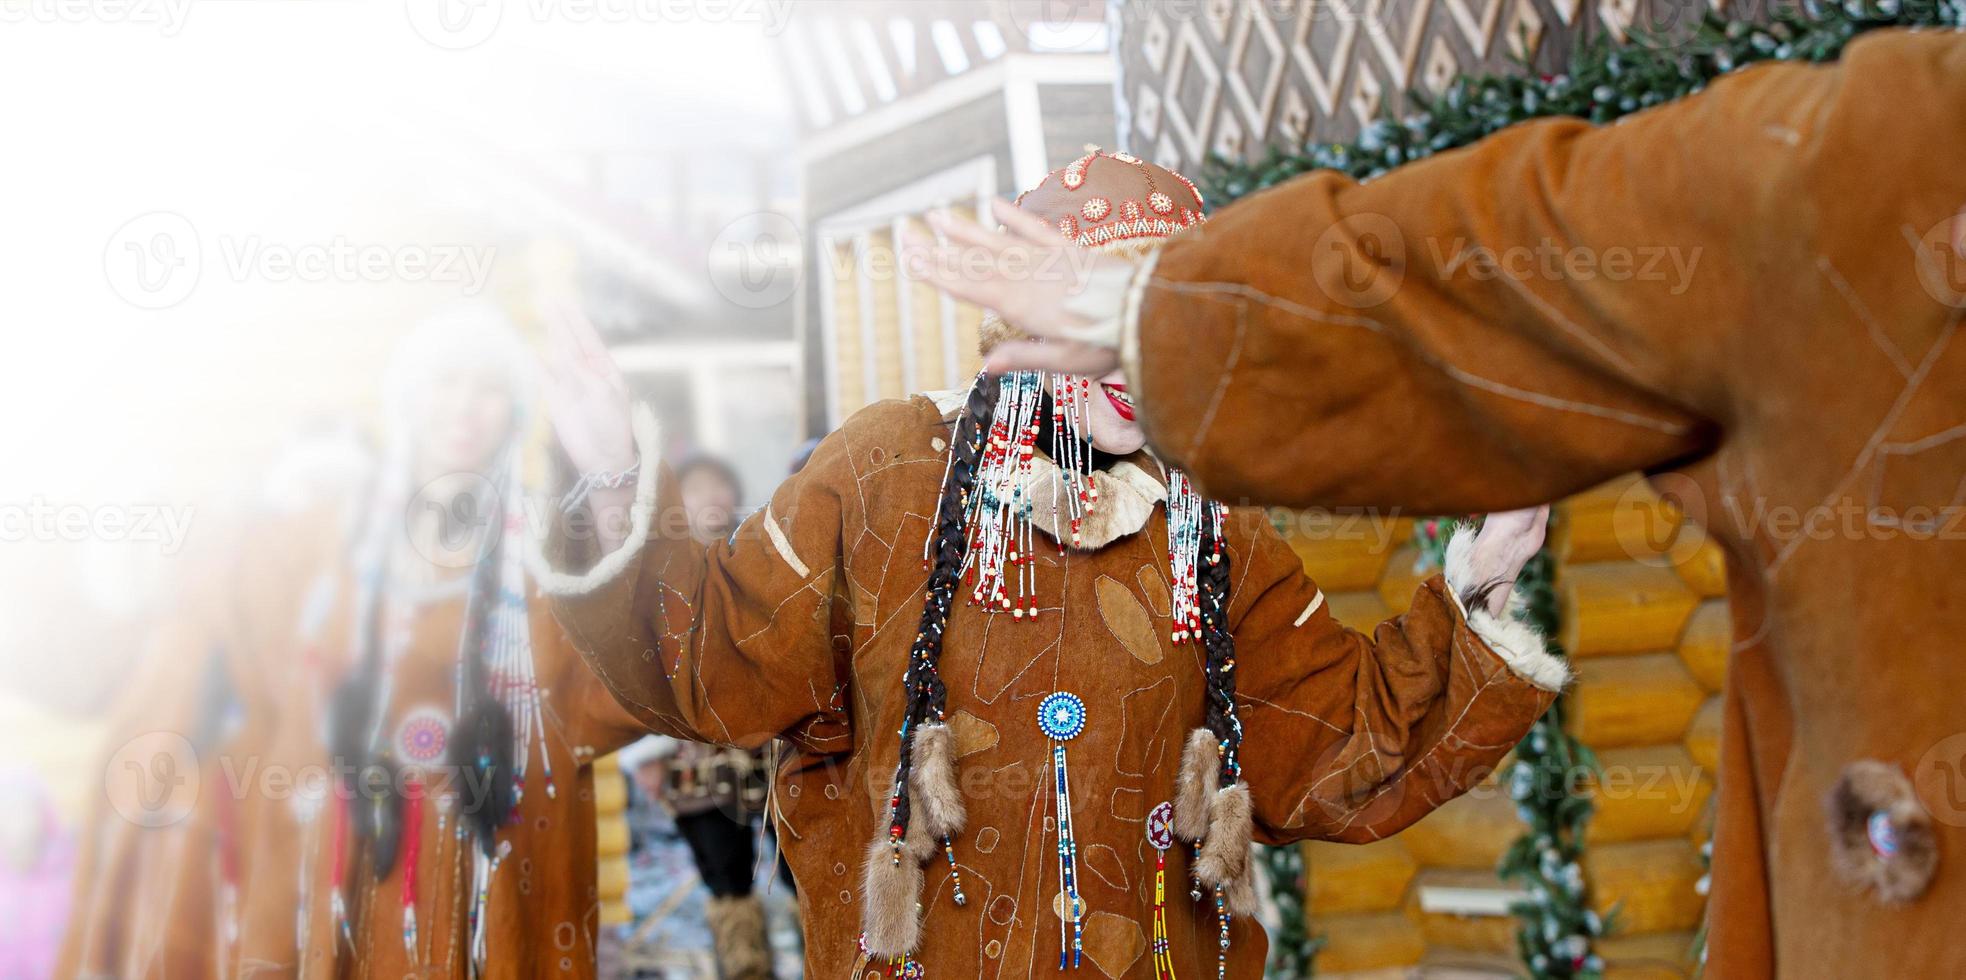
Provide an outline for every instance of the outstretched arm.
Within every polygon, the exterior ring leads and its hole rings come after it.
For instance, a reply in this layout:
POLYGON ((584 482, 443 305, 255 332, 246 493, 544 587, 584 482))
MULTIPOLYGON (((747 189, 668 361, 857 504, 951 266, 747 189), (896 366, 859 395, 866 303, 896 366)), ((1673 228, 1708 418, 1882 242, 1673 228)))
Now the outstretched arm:
POLYGON ((1837 65, 1764 64, 1732 74, 1696 95, 1598 128, 1574 118, 1528 122, 1362 183, 1322 171, 1236 201, 1136 266, 1114 257, 1067 256, 1053 229, 1004 207, 1002 232, 945 220, 946 247, 973 249, 984 261, 936 261, 928 273, 938 285, 1048 342, 1000 348, 991 367, 1054 367, 1095 374, 1123 361, 1155 449, 1219 499, 1291 505, 1394 506, 1429 513, 1467 513, 1554 499, 1626 471, 1659 468, 1712 449, 1727 432, 1792 431, 1793 403, 1763 392, 1838 383, 1821 365, 1847 350, 1870 372, 1894 357, 1907 377, 1915 362, 1880 335, 1883 323, 1930 335, 1951 293, 1920 249, 1918 234, 1957 215, 1966 186, 1949 150, 1965 98, 1966 42, 1955 32, 1884 32, 1855 40, 1837 65))
POLYGON ((1258 515, 1245 520, 1247 573, 1230 611, 1238 654, 1238 708, 1244 728, 1242 758, 1259 836, 1275 843, 1312 838, 1357 842, 1374 840, 1399 830, 1482 780, 1530 728, 1569 677, 1563 662, 1544 651, 1540 636, 1510 617, 1505 605, 1522 561, 1541 542, 1541 510, 1493 516, 1480 535, 1464 529, 1450 544, 1445 573, 1421 584, 1408 611, 1365 635, 1338 624, 1290 547, 1258 515))
POLYGON ((555 429, 574 466, 585 475, 615 476, 640 466, 620 487, 599 486, 568 518, 556 521, 536 578, 567 635, 615 700, 652 731, 693 740, 756 747, 782 734, 809 751, 834 752, 849 748, 846 715, 833 696, 847 673, 847 652, 833 642, 850 621, 839 547, 845 497, 853 474, 837 437, 822 443, 804 469, 778 488, 767 507, 744 523, 728 542, 707 547, 693 541, 675 480, 661 463, 657 425, 645 408, 629 411, 625 384, 585 318, 563 312, 554 322, 549 391, 555 429))

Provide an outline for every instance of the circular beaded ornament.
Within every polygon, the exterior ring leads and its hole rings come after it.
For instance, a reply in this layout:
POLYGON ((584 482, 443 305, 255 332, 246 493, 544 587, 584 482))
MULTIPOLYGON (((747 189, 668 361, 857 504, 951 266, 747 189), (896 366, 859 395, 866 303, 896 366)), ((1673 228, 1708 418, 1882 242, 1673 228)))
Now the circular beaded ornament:
POLYGON ((1039 707, 1038 722, 1041 729, 1054 741, 1069 741, 1083 731, 1086 723, 1086 711, 1083 701, 1078 696, 1065 692, 1056 692, 1044 698, 1039 707))
POLYGON ((1173 808, 1171 802, 1164 801, 1153 807, 1147 818, 1146 827, 1146 835, 1150 845, 1158 851, 1165 851, 1171 847, 1174 840, 1172 826, 1173 808))
POLYGON ((450 719, 441 711, 433 707, 418 707, 408 712, 399 725, 395 737, 399 757, 406 762, 415 765, 430 765, 442 759, 446 752, 450 730, 450 719))

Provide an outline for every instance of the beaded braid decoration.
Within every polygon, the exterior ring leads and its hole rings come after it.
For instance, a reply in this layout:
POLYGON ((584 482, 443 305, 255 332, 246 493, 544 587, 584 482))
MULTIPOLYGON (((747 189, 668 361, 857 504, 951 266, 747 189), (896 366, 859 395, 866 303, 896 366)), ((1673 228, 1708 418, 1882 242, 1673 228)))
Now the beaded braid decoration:
POLYGON ((418 898, 418 876, 421 847, 421 831, 425 801, 425 793, 419 776, 413 771, 407 776, 405 804, 407 808, 404 829, 405 848, 400 900, 402 910, 404 946, 410 963, 417 963, 417 940, 418 930, 416 910, 418 898))
MULTIPOLYGON (((1036 618, 1032 515, 1041 503, 1030 496, 1045 393, 1051 396, 1052 439, 1048 454, 1064 476, 1064 493, 1054 490, 1049 504, 1057 516, 1068 517, 1073 546, 1079 544, 1083 519, 1097 503, 1097 490, 1091 478, 1091 455, 1080 427, 1090 398, 1090 380, 1030 371, 1009 373, 1000 377, 997 405, 968 505, 965 580, 971 587, 971 604, 986 604, 1010 611, 1015 619, 1036 618)), ((1057 542, 1062 554, 1067 542, 1057 542)))
MULTIPOLYGON (((557 795, 546 739, 541 690, 537 680, 531 646, 530 625, 524 593, 522 550, 513 543, 523 540, 524 526, 523 500, 517 464, 508 465, 502 501, 502 532, 508 545, 500 549, 496 604, 491 613, 487 640, 491 695, 501 701, 514 723, 513 753, 514 789, 510 818, 516 822, 525 792, 532 745, 537 740, 545 794, 551 800, 557 795)), ((464 692, 460 689, 458 697, 459 718, 464 714, 464 692)))
MULTIPOLYGON (((944 631, 967 561, 970 538, 966 530, 978 472, 984 461, 999 402, 991 396, 985 376, 980 373, 970 392, 951 442, 933 529, 924 547, 924 565, 929 571, 922 618, 902 681, 907 707, 899 732, 901 741, 889 803, 891 858, 899 865, 911 809, 910 794, 906 791, 913 761, 912 730, 932 719, 939 724, 945 719, 946 692, 937 667, 944 631)), ((953 840, 943 837, 943 848, 954 874, 953 840)), ((958 906, 967 903, 957 876, 954 897, 958 906)))
MULTIPOLYGON (((1196 555, 1206 555, 1199 565, 1197 582, 1198 627, 1193 637, 1205 647, 1206 695, 1206 723, 1217 739, 1218 763, 1217 788, 1233 787, 1241 778, 1239 751, 1243 730, 1235 705, 1235 652, 1233 638, 1228 629, 1229 568, 1224 545, 1225 507, 1208 501, 1197 520, 1196 555)), ((1218 923, 1217 980, 1226 980, 1232 915, 1227 906, 1225 885, 1218 883, 1212 891, 1218 923)), ((1197 842, 1194 857, 1199 860, 1201 845, 1197 842)), ((1200 898, 1197 880, 1194 897, 1200 898)))

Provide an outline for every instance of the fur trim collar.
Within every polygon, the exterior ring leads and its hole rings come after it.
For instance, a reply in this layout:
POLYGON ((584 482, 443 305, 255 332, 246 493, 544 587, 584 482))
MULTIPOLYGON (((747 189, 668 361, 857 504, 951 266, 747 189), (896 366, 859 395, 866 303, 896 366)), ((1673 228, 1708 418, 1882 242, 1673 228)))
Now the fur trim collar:
POLYGON ((1073 545, 1069 513, 1064 504, 1066 489, 1063 471, 1050 460, 1041 456, 1034 458, 1029 476, 1022 481, 1025 493, 1033 502, 1032 523, 1056 541, 1083 551, 1094 551, 1145 528, 1157 505, 1167 500, 1167 486, 1132 460, 1123 461, 1106 470, 1095 471, 1092 479, 1099 495, 1096 503, 1081 521, 1079 541, 1073 545), (1055 508, 1049 501, 1059 501, 1055 508))

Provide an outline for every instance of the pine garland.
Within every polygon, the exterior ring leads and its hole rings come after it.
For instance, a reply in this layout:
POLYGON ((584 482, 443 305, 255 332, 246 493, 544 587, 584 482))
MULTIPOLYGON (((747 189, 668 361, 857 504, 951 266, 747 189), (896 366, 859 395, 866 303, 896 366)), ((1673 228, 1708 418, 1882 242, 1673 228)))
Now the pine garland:
MULTIPOLYGON (((1520 921, 1517 933, 1517 953, 1535 980, 1597 980, 1605 964, 1592 947, 1606 932, 1609 924, 1590 908, 1588 888, 1581 865, 1585 831, 1594 810, 1590 797, 1576 791, 1601 772, 1594 753, 1565 729, 1566 698, 1559 697, 1517 746, 1514 760, 1501 776, 1527 831, 1508 848, 1496 869, 1503 880, 1521 885, 1528 896, 1510 908, 1520 921)), ((1516 582, 1523 599, 1523 618, 1545 636, 1548 651, 1561 658, 1567 655, 1555 638, 1558 624, 1554 558, 1546 548, 1527 562, 1516 582)), ((1420 524, 1416 536, 1423 564, 1443 566, 1445 546, 1459 522, 1433 519, 1420 524)))
POLYGON ((1619 45, 1601 36, 1574 53, 1571 71, 1557 75, 1518 74, 1461 76, 1441 96, 1412 95, 1420 110, 1402 120, 1377 120, 1350 143, 1314 143, 1299 149, 1274 148, 1254 163, 1213 159, 1205 166, 1203 184, 1211 201, 1230 201, 1313 170, 1333 169, 1363 180, 1402 164, 1472 143, 1514 123, 1543 117, 1574 116, 1601 123, 1699 91, 1716 77, 1750 63, 1771 60, 1827 61, 1837 58, 1851 39, 1871 29, 1896 26, 1966 26, 1966 0, 1856 0, 1832 5, 1810 0, 1797 9, 1777 11, 1766 24, 1724 20, 1711 13, 1684 39, 1641 38, 1619 45))
POLYGON ((1270 977, 1306 980, 1314 975, 1314 959, 1325 943, 1324 937, 1310 934, 1306 897, 1308 881, 1301 844, 1265 846, 1259 849, 1280 921, 1279 929, 1271 936, 1271 952, 1266 975, 1270 977))
MULTIPOLYGON (((1852 39, 1872 29, 1907 26, 1966 28, 1966 0, 1807 0, 1799 8, 1775 11, 1764 23, 1725 20, 1709 12, 1687 38, 1642 37, 1620 45, 1601 37, 1574 52, 1570 72, 1556 75, 1521 74, 1461 76, 1441 96, 1412 95, 1420 110, 1402 120, 1377 120, 1350 143, 1313 143, 1299 149, 1275 148, 1255 163, 1212 159, 1204 168, 1202 183, 1211 201, 1228 202, 1318 169, 1337 170, 1359 180, 1373 177, 1408 162, 1467 145, 1515 123, 1537 118, 1569 116, 1602 123, 1700 91, 1715 78, 1742 66, 1768 60, 1827 61, 1837 58, 1852 39)), ((1564 729, 1565 701, 1560 698, 1523 739, 1504 781, 1528 830, 1508 849, 1497 870, 1503 879, 1522 884, 1529 896, 1512 909, 1519 918, 1518 953, 1535 980, 1597 980, 1604 963, 1592 947, 1610 926, 1591 910, 1581 864, 1585 830, 1593 810, 1589 797, 1572 792, 1599 768, 1593 754, 1564 729)), ((1526 618, 1549 638, 1557 635, 1558 622, 1553 584, 1554 561, 1546 550, 1530 562, 1519 581, 1528 598, 1526 618)), ((1419 531, 1423 559, 1439 562, 1453 522, 1428 520, 1419 531)), ((1308 957, 1299 970, 1272 966, 1284 976, 1309 976, 1308 957)), ((1275 876, 1278 893, 1297 877, 1275 876)), ((1295 906, 1302 909, 1301 884, 1295 906)))

